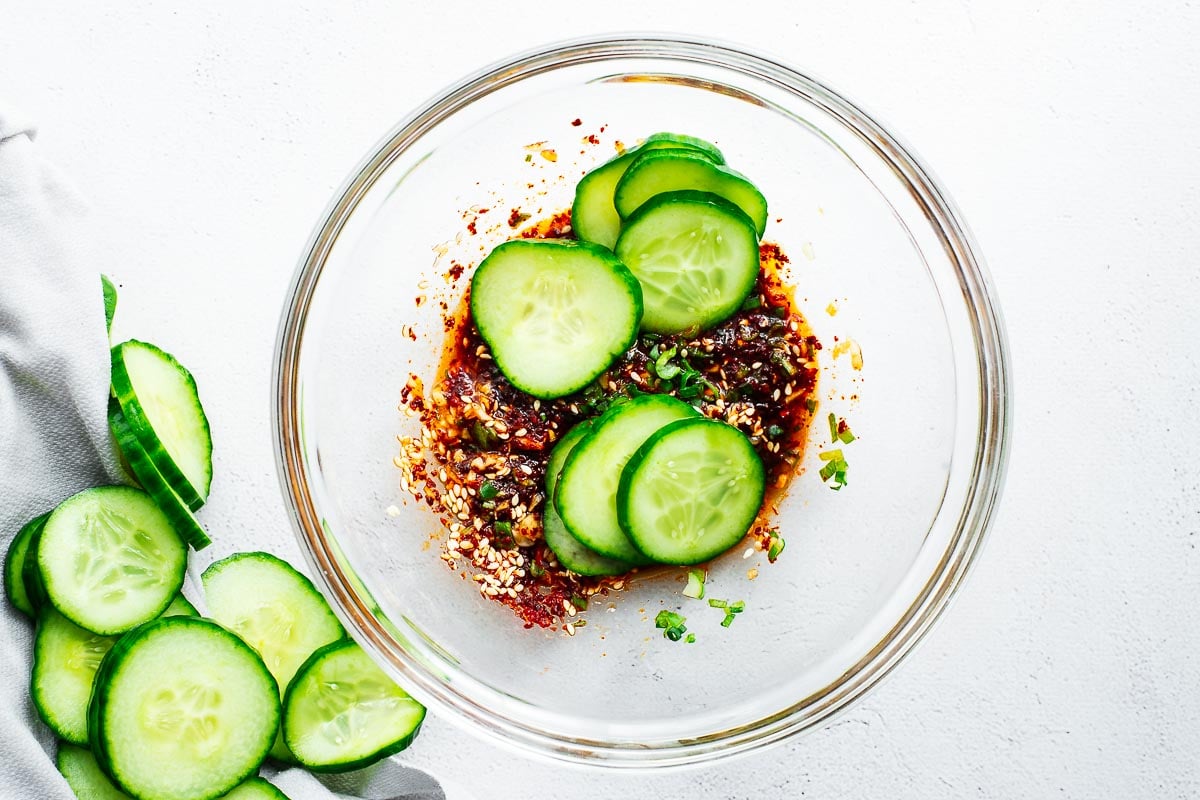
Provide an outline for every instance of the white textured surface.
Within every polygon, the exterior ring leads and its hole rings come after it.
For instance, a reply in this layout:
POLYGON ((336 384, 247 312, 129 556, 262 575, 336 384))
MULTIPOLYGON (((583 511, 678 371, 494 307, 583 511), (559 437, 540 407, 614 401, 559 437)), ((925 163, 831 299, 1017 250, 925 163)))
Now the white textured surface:
POLYGON ((1200 628, 1194 614, 1200 595, 1200 347, 1200 268, 1200 10, 1191 3, 961 2, 784 4, 728 3, 592 3, 572 14, 564 3, 478 11, 469 3, 102 3, 9 3, 0 15, 0 99, 20 106, 41 124, 40 145, 93 203, 96 215, 130 258, 114 264, 112 246, 96 245, 95 261, 122 285, 119 333, 161 341, 198 374, 217 439, 214 498, 203 514, 217 541, 289 541, 273 470, 268 414, 269 367, 278 309, 303 241, 334 188, 377 137, 419 101, 468 70, 546 40, 619 28, 675 29, 755 44, 825 78, 898 130, 944 180, 970 222, 989 261, 1007 317, 1015 366, 1017 425, 1008 484, 997 525, 976 572, 942 624, 886 685, 826 730, 753 757, 686 774, 611 778, 518 760, 433 719, 406 761, 454 777, 485 797, 563 797, 836 798, 1195 797, 1200 788, 1200 628))

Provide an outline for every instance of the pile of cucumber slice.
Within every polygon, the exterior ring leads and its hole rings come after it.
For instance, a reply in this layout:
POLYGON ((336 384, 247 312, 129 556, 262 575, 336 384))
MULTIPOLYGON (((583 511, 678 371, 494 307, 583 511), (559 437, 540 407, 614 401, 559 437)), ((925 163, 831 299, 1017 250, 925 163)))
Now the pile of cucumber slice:
MULTIPOLYGON (((759 242, 768 221, 767 200, 751 181, 728 167, 717 146, 692 136, 656 132, 633 149, 589 172, 577 185, 571 220, 578 242, 517 240, 500 245, 482 262, 471 284, 471 307, 474 323, 512 385, 539 398, 564 397, 592 383, 645 332, 663 336, 693 336, 730 318, 756 288, 760 270, 759 242)), ((616 575, 648 563, 694 564, 709 560, 742 540, 756 519, 764 493, 764 466, 749 440, 733 426, 702 417, 692 406, 666 395, 645 395, 614 405, 601 418, 584 421, 563 436, 552 453, 546 470, 545 540, 565 568, 585 576, 616 575)))
MULTIPOLYGON (((280 791, 256 774, 266 758, 323 773, 360 768, 409 746, 419 729, 426 710, 400 688, 350 639, 312 582, 285 562, 267 553, 237 553, 211 565, 202 576, 207 619, 182 594, 189 548, 200 549, 210 542, 192 513, 207 499, 212 477, 211 436, 192 376, 175 359, 155 346, 133 340, 114 347, 110 423, 124 462, 143 487, 105 486, 84 490, 23 526, 10 545, 4 565, 4 590, 14 608, 37 621, 30 691, 38 715, 60 740, 57 766, 78 797, 150 800, 287 800, 280 791)), ((105 280, 105 302, 109 325, 116 302, 115 287, 105 280)))
POLYGON ((577 185, 572 211, 572 227, 579 241, 525 240, 502 243, 480 264, 471 283, 471 310, 474 322, 504 375, 519 389, 544 400, 572 394, 596 379, 634 342, 640 330, 666 335, 699 332, 720 323, 736 312, 755 286, 759 272, 759 241, 767 223, 767 203, 761 192, 744 176, 726 166, 723 154, 713 144, 683 134, 655 133, 638 146, 586 174, 577 185))

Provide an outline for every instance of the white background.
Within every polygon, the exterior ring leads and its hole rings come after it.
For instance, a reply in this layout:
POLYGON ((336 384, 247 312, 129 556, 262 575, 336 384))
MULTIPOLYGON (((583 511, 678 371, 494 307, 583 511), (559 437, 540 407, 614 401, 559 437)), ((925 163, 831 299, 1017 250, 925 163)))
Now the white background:
POLYGON ((972 226, 989 262, 1007 318, 1015 372, 1016 429, 1006 492, 990 542, 966 588, 927 642, 878 691, 826 729, 756 756, 697 771, 641 778, 608 777, 517 759, 434 718, 403 760, 465 783, 481 797, 891 798, 1194 797, 1200 794, 1200 454, 1200 144, 1200 11, 1192 3, 923 1, 865 3, 615 2, 474 5, 450 0, 415 3, 67 3, 3 0, 0 4, 0 102, 21 108, 40 125, 39 145, 88 198, 105 233, 95 246, 95 263, 122 284, 119 332, 161 342, 199 374, 217 442, 214 494, 202 518, 225 550, 290 539, 274 475, 268 413, 269 364, 279 308, 303 241, 335 188, 370 145, 411 108, 462 74, 519 50, 568 36, 635 28, 718 36, 760 48, 815 74, 877 114, 915 148, 942 178, 972 226))

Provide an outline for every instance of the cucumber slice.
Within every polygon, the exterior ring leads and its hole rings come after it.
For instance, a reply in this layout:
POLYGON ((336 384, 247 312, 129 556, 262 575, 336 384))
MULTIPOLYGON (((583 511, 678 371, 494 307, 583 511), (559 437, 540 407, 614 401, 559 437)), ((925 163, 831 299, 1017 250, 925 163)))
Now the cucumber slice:
POLYGON ((554 507, 557 485, 563 464, 571 451, 592 430, 595 420, 589 419, 577 424, 561 438, 552 451, 547 462, 545 479, 547 500, 543 509, 543 535, 547 545, 555 554, 561 566, 577 574, 591 576, 618 575, 629 571, 635 565, 616 559, 607 558, 589 549, 571 535, 554 507))
POLYGON ((232 791, 222 797, 221 800, 290 800, 277 787, 260 777, 254 777, 237 787, 232 791))
POLYGON ((761 460, 748 439, 736 428, 715 420, 700 418, 677 421, 663 427, 639 448, 622 472, 616 503, 621 525, 641 552, 661 563, 688 565, 706 561, 736 545, 747 534, 761 507, 764 489, 764 471, 761 460))
POLYGON ((407 747, 416 736, 425 715, 425 708, 392 681, 354 641, 346 640, 322 647, 306 661, 288 687, 284 700, 284 735, 289 747, 303 765, 314 772, 340 772, 364 767, 407 747))
POLYGON ((637 155, 617 184, 614 194, 614 204, 621 218, 626 219, 655 195, 682 190, 696 190, 717 194, 741 208, 754 223, 757 235, 761 237, 765 230, 767 219, 767 202, 759 190, 745 177, 727 167, 714 164, 701 154, 684 152, 659 152, 651 151, 637 155))
POLYGON ((175 492, 144 449, 126 420, 118 402, 114 397, 109 400, 109 424, 128 467, 139 483, 150 495, 167 516, 178 535, 197 552, 211 544, 211 540, 180 496, 175 492))
MULTIPOLYGON (((307 578, 285 562, 268 553, 253 552, 235 554, 208 567, 201 577, 211 617, 238 635, 260 654, 276 682, 281 696, 302 663, 318 648, 344 638, 345 632, 323 597, 307 578)), ((297 763, 285 744, 280 731, 269 754, 271 758, 289 764, 297 763)))
POLYGON ((118 299, 117 291, 115 286, 107 275, 101 275, 106 321, 106 330, 111 333, 112 322, 114 317, 118 299))
POLYGON ((4 578, 5 592, 10 602, 15 608, 31 618, 36 616, 37 611, 26 587, 23 574, 26 557, 35 533, 40 530, 50 514, 43 514, 27 522, 19 531, 10 544, 6 555, 4 567, 4 578))
POLYGON ((658 429, 673 421, 697 416, 698 412, 685 403, 666 395, 642 395, 626 402, 615 405, 599 418, 592 429, 566 458, 557 487, 555 506, 568 531, 584 545, 601 555, 636 564, 648 564, 646 556, 636 549, 622 530, 617 517, 616 496, 622 469, 641 444, 658 429))
POLYGON ((514 386, 539 398, 553 398, 572 393, 589 384, 634 342, 642 314, 641 289, 636 279, 607 249, 590 243, 553 240, 521 240, 502 243, 481 263, 472 280, 470 302, 473 319, 501 371, 514 386))
POLYGON ((100 665, 89 707, 89 741, 99 763, 122 789, 135 797, 162 800, 211 800, 233 789, 254 774, 264 759, 279 727, 280 705, 275 683, 258 655, 239 638, 210 620, 188 617, 172 617, 141 626, 120 638, 100 665))
POLYGON ((734 314, 755 287, 760 270, 758 241, 753 222, 736 206, 716 194, 693 191, 677 191, 655 195, 626 220, 614 252, 640 281, 644 300, 643 330, 664 334, 704 330, 734 314))
POLYGON ((56 760, 57 767, 78 800, 131 800, 128 795, 118 789, 100 767, 92 753, 87 749, 65 742, 60 742, 56 760))
POLYGON ((621 221, 613 202, 614 191, 619 180, 635 157, 639 154, 650 150, 678 148, 689 149, 701 154, 720 166, 725 163, 724 156, 714 145, 697 138, 679 134, 660 132, 651 135, 639 146, 612 159, 586 174, 577 185, 572 210, 572 228, 579 239, 602 245, 610 249, 614 247, 621 229, 621 221))
POLYGON ((110 486, 86 490, 66 500, 51 514, 37 539, 36 565, 50 602, 63 616, 87 630, 104 635, 118 634, 159 616, 180 590, 186 567, 186 548, 161 510, 146 493, 130 487, 110 486))
POLYGON ((193 511, 201 507, 208 496, 212 477, 212 446, 210 429, 192 375, 170 355, 151 344, 130 340, 112 348, 112 387, 127 421, 147 454, 170 485, 193 511))
POLYGON ((88 744, 87 711, 95 675, 103 658, 116 641, 116 637, 102 636, 83 629, 68 620, 48 605, 40 611, 34 645, 34 657, 31 681, 31 696, 39 717, 63 740, 83 746, 88 744))

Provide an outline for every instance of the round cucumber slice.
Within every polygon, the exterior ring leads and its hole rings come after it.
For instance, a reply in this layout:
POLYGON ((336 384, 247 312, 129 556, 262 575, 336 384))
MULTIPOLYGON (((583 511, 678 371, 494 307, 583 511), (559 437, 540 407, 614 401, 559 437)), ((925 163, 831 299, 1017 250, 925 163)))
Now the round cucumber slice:
POLYGON ((616 503, 620 524, 641 552, 661 563, 689 565, 709 560, 740 542, 751 527, 761 507, 765 483, 762 462, 749 440, 736 428, 715 420, 700 417, 666 424, 637 450, 621 474, 616 503))
POLYGON ((95 675, 105 655, 116 641, 116 637, 102 636, 80 628, 49 606, 40 611, 34 646, 34 660, 30 685, 32 700, 40 718, 63 740, 84 746, 88 744, 87 712, 95 675))
POLYGON ((121 633, 161 615, 180 589, 186 568, 186 547, 163 512, 145 492, 130 487, 110 486, 86 490, 64 501, 49 517, 37 540, 36 565, 50 603, 65 617, 81 627, 104 636, 121 633))
POLYGON ((110 397, 109 410, 109 424, 126 464, 139 483, 150 495, 167 516, 179 536, 197 552, 210 545, 211 541, 188 507, 157 468, 128 424, 117 400, 110 397))
POLYGON ((120 787, 135 797, 168 800, 211 800, 233 789, 257 771, 274 739, 280 720, 280 702, 274 681, 256 653, 239 638, 212 621, 188 617, 173 617, 146 624, 120 638, 100 665, 88 711, 89 741, 98 761, 120 787))
POLYGON ((660 194, 647 201, 626 221, 614 252, 640 281, 644 300, 643 330, 664 334, 703 330, 720 322, 735 312, 755 287, 760 270, 758 242, 753 222, 736 206, 715 194, 687 190, 660 194))
POLYGON ((10 602, 17 610, 30 617, 36 617, 37 611, 26 587, 23 574, 26 557, 35 533, 40 530, 49 514, 43 514, 24 524, 10 545, 6 555, 4 570, 4 581, 6 594, 10 602))
POLYGON ((577 424, 561 438, 552 451, 547 462, 545 479, 547 501, 543 507, 543 534, 546 544, 555 554, 561 566, 580 575, 593 576, 617 575, 627 573, 634 565, 627 562, 602 556, 584 545, 570 534, 554 507, 557 486, 563 464, 574 447, 591 431, 596 420, 588 419, 577 424))
POLYGON ((192 376, 174 357, 151 344, 131 339, 112 348, 112 388, 128 423, 154 465, 192 511, 199 509, 207 499, 212 478, 212 445, 210 429, 192 376))
POLYGON ((416 736, 425 715, 425 708, 391 680, 354 641, 347 640, 325 646, 313 654, 298 671, 285 693, 283 730, 286 742, 301 764, 316 772, 338 772, 361 768, 406 748, 416 736))
POLYGON ((92 753, 87 749, 65 742, 60 741, 56 761, 57 767, 78 800, 131 800, 128 795, 118 789, 100 767, 92 753))
POLYGON ((614 193, 614 204, 622 219, 626 219, 655 195, 673 191, 690 190, 709 192, 720 196, 740 207, 753 222, 758 236, 764 233, 767 221, 767 202, 761 192, 744 176, 724 166, 714 164, 700 153, 649 151, 638 155, 619 180, 614 193))
POLYGON ((635 157, 642 152, 663 149, 687 149, 701 154, 716 164, 722 165, 726 162, 720 150, 709 142, 682 134, 659 132, 649 136, 638 146, 590 171, 578 182, 572 209, 572 228, 579 239, 602 245, 610 249, 614 247, 621 229, 621 218, 614 205, 614 194, 617 183, 635 157))
POLYGON ((515 387, 543 399, 566 395, 583 388, 601 373, 634 342, 642 314, 642 298, 639 283, 608 249, 590 243, 549 240, 516 240, 499 245, 481 264, 472 279, 470 305, 473 319, 501 371, 515 387))
POLYGON ((601 555, 635 564, 648 564, 646 556, 636 549, 622 530, 617 517, 616 496, 622 469, 641 444, 658 429, 675 420, 698 416, 698 412, 689 405, 667 395, 643 395, 613 406, 598 419, 590 433, 579 442, 566 458, 556 490, 555 507, 569 532, 584 545, 601 555))

